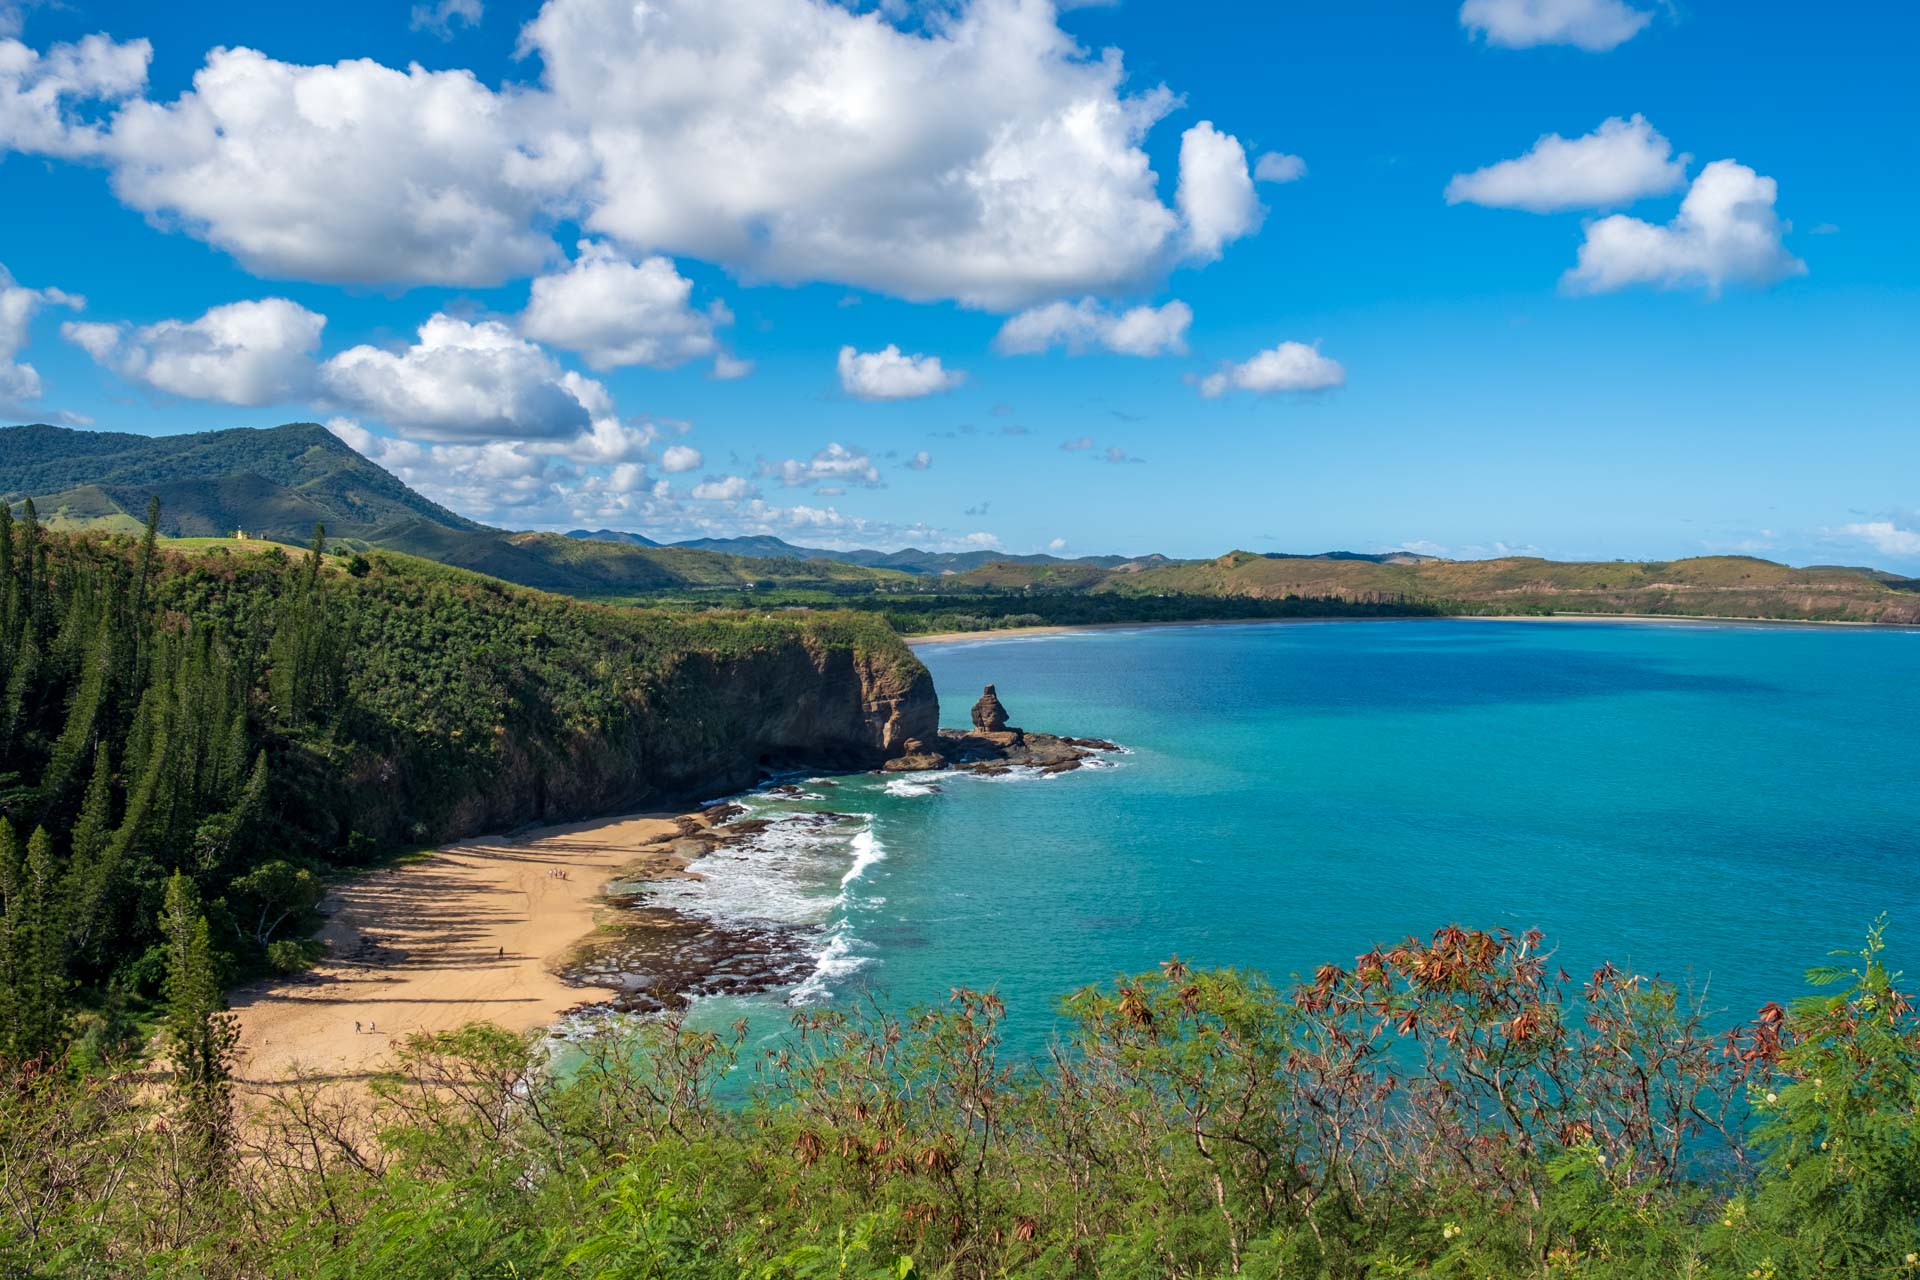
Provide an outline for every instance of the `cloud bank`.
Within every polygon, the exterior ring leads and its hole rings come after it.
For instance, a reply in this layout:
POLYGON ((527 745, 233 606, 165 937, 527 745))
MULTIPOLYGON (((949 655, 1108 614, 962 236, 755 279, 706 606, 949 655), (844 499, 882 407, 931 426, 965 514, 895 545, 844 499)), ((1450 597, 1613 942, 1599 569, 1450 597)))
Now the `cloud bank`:
MULTIPOLYGON (((1179 99, 1163 85, 1131 90, 1119 51, 1088 52, 1061 30, 1047 0, 983 0, 929 11, 915 30, 818 0, 757 0, 720 6, 691 0, 548 0, 520 36, 538 83, 491 88, 467 70, 396 69, 365 58, 309 67, 246 48, 215 48, 178 98, 148 97, 149 42, 95 37, 40 52, 0 39, 0 148, 100 165, 122 203, 229 253, 255 275, 343 284, 484 286, 538 274, 562 258, 549 229, 571 219, 633 258, 688 256, 719 264, 749 280, 837 282, 900 297, 1010 310, 1059 297, 1138 289, 1184 259, 1209 260, 1260 224, 1242 144, 1206 122, 1183 134, 1174 204, 1163 201, 1143 143, 1179 99)), ((466 18, 469 5, 442 3, 423 12, 428 25, 466 18)))

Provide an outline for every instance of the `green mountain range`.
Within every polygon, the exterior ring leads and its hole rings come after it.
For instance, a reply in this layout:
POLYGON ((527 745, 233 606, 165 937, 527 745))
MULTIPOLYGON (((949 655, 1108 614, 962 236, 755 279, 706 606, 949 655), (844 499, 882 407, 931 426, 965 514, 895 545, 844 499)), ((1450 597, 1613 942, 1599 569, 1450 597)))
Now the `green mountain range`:
POLYGON ((602 529, 569 531, 567 538, 654 547, 665 546, 766 559, 813 559, 916 574, 941 574, 962 573, 998 563, 1037 565, 1084 565, 1104 570, 1172 563, 1167 556, 1154 554, 1141 557, 1109 556, 1061 557, 1045 554, 1013 555, 1002 551, 934 552, 912 547, 890 552, 868 549, 840 550, 799 546, 770 535, 693 539, 663 544, 632 532, 602 529))
POLYGON ((17 505, 30 496, 49 528, 138 531, 151 496, 162 501, 161 533, 170 537, 250 536, 303 545, 320 523, 337 543, 402 551, 524 585, 564 593, 595 596, 774 588, 869 592, 888 577, 845 565, 790 558, 768 560, 635 543, 589 542, 549 533, 513 533, 478 523, 428 500, 315 423, 159 437, 75 430, 41 424, 0 429, 0 499, 17 505))
POLYGON ((531 587, 589 597, 742 603, 777 598, 797 604, 829 602, 883 611, 902 629, 1020 625, 1041 622, 1297 615, 1315 606, 1469 614, 1592 612, 1920 624, 1920 581, 1865 567, 1791 567, 1749 557, 1715 556, 1660 562, 1554 562, 1530 556, 1456 562, 1408 552, 1297 555, 1235 551, 1211 560, 1105 556, 1086 557, 808 548, 766 536, 662 543, 633 531, 509 532, 472 521, 423 497, 315 423, 155 438, 39 425, 0 429, 0 499, 17 505, 30 496, 50 528, 139 529, 150 495, 162 500, 162 532, 174 537, 253 536, 299 544, 322 522, 336 543, 404 552, 531 587))

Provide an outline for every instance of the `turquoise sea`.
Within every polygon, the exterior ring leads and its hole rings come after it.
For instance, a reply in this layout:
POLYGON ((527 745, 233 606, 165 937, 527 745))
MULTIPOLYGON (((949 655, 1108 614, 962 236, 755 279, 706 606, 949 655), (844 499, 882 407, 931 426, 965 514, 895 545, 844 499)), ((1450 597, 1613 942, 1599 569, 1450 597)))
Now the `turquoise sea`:
POLYGON ((1696 624, 1420 620, 1108 630, 930 645, 920 650, 941 691, 944 723, 961 726, 983 683, 994 682, 1016 725, 1121 742, 1110 768, 993 780, 946 774, 802 781, 805 798, 751 798, 756 814, 777 818, 766 837, 672 891, 683 909, 810 930, 817 967, 797 990, 704 1004, 701 1020, 749 1015, 771 1029, 790 1003, 878 998, 895 1007, 943 1000, 956 984, 999 990, 1015 1049, 1044 1046, 1061 993, 1168 959, 1259 968, 1280 979, 1446 923, 1543 929, 1575 974, 1603 959, 1697 983, 1730 1023, 1767 1000, 1801 994, 1801 972, 1888 912, 1895 949, 1920 973, 1920 631, 1696 624))

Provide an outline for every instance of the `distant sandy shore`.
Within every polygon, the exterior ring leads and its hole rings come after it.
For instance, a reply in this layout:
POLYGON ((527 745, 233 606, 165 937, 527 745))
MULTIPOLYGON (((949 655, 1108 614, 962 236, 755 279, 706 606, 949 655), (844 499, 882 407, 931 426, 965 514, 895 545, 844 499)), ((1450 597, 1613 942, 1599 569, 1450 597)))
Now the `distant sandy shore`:
POLYGON ((1581 613, 1472 615, 1425 615, 1366 617, 1316 617, 1123 622, 1076 625, 1053 625, 974 631, 936 633, 902 637, 910 647, 1096 631, 1181 627, 1204 627, 1258 625, 1274 626, 1316 623, 1365 623, 1421 621, 1547 623, 1608 623, 1736 624, 1760 627, 1787 628, 1832 627, 1905 630, 1916 629, 1910 624, 1820 620, 1760 619, 1727 616, 1581 613))
POLYGON ((1293 625, 1327 622, 1399 622, 1419 619, 1400 617, 1359 618, 1298 618, 1201 619, 1197 620, 1121 622, 1072 625, 1048 625, 987 630, 935 633, 902 637, 910 647, 953 643, 1088 632, 1186 627, 1214 627, 1256 625, 1293 625))
POLYGON ((412 1032, 450 1030, 473 1021, 489 1021, 520 1032, 552 1024, 571 1008, 609 996, 608 990, 562 982, 555 967, 596 925, 596 904, 608 880, 644 857, 665 874, 683 865, 660 840, 679 830, 671 816, 647 815, 547 827, 512 837, 483 837, 448 847, 421 860, 360 876, 336 888, 322 908, 330 917, 320 936, 330 947, 326 963, 291 980, 257 984, 230 997, 241 1031, 239 1078, 245 1084, 270 1086, 293 1078, 297 1069, 327 1080, 361 1079, 390 1060, 394 1044, 412 1032))

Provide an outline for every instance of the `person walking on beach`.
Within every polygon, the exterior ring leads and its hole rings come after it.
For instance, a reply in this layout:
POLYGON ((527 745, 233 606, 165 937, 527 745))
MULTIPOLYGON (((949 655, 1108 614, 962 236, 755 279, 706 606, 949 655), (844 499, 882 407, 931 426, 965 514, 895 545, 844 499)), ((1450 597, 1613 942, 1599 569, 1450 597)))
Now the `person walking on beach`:
POLYGON ((355 1020, 354 1026, 356 1035, 361 1034, 362 1030, 361 1022, 359 1020, 355 1020))

